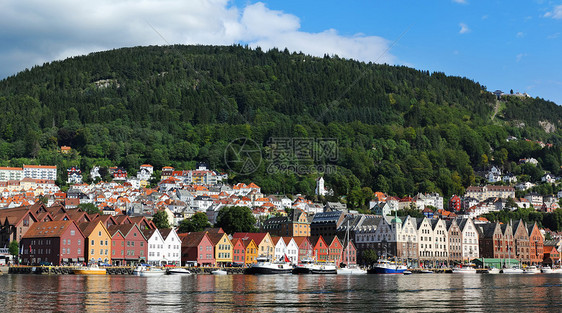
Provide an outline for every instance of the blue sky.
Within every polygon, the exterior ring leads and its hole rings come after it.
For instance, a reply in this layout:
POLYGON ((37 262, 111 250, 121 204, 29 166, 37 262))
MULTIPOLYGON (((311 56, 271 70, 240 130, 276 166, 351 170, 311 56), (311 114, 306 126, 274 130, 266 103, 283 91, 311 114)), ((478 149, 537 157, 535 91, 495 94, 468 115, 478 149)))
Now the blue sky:
POLYGON ((242 43, 267 49, 277 47, 314 55, 337 54, 341 57, 409 66, 417 69, 444 72, 449 75, 464 76, 479 82, 491 90, 524 92, 562 104, 562 1, 477 1, 473 0, 403 1, 354 0, 342 1, 316 1, 274 0, 270 1, 186 0, 99 0, 94 2, 79 0, 4 0, 0 8, 0 78, 12 75, 26 68, 75 55, 127 46, 150 45, 163 45, 169 43, 196 44, 222 44, 242 43))

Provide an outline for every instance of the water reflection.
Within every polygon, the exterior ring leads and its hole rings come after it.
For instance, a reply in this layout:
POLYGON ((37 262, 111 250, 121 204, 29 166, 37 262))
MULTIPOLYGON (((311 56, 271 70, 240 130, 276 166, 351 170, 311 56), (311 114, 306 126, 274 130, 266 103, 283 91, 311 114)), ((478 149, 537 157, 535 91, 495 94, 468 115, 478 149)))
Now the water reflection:
POLYGON ((177 312, 224 312, 271 311, 275 312, 356 311, 440 312, 455 311, 473 312, 486 311, 555 311, 562 307, 562 275, 469 275, 437 274, 417 275, 374 275, 352 276, 330 275, 287 275, 259 276, 239 275, 217 276, 208 275, 192 276, 165 276, 149 278, 132 276, 28 275, 0 275, 0 304, 3 312, 177 312))

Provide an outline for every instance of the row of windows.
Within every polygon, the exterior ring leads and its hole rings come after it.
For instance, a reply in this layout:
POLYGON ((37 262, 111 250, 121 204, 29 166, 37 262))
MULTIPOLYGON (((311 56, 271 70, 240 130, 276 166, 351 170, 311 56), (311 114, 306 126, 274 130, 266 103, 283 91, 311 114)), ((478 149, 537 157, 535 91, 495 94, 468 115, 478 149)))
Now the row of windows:
MULTIPOLYGON (((100 246, 103 246, 105 242, 106 247, 108 244, 108 240, 102 241, 104 240, 100 240, 100 246)), ((95 240, 92 239, 91 242, 91 246, 94 246, 95 244, 95 240)))
MULTIPOLYGON (((108 255, 108 249, 100 249, 100 253, 98 254, 103 255, 108 255)), ((90 253, 91 255, 95 254, 95 249, 91 249, 91 253, 90 253)))

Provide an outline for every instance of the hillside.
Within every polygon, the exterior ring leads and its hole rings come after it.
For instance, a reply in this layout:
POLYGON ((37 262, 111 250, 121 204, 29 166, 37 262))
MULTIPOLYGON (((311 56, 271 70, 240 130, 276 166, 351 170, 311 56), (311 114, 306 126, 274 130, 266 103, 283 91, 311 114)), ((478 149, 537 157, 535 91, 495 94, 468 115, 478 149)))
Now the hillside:
MULTIPOLYGON (((497 106, 495 97, 485 87, 468 79, 395 66, 368 64, 332 57, 318 58, 286 51, 260 51, 238 46, 167 46, 127 48, 97 53, 50 63, 24 71, 0 82, 0 163, 4 166, 19 166, 23 164, 55 164, 62 168, 78 164, 85 173, 95 164, 103 166, 123 166, 133 174, 142 163, 150 163, 158 169, 166 165, 182 168, 192 168, 197 160, 207 162, 213 168, 229 171, 233 181, 254 181, 266 192, 314 194, 314 179, 329 165, 337 170, 324 176, 328 185, 339 195, 356 194, 349 199, 361 205, 361 186, 400 196, 423 192, 462 193, 466 186, 480 182, 474 172, 495 164, 518 175, 537 176, 543 169, 559 175, 561 161, 561 134, 562 109, 555 104, 538 98, 504 97, 497 106), (238 138, 251 138, 263 149, 258 169, 247 171, 232 161, 228 144, 238 138), (537 169, 518 165, 517 161, 524 157, 535 157, 540 161, 537 169), (322 139, 338 146, 330 155, 315 152, 321 151, 322 139), (73 151, 70 155, 59 154, 59 146, 71 146, 73 151), (288 138, 297 138, 294 149, 287 148, 288 138), (543 149, 536 141, 555 144, 543 149), (507 142, 507 136, 516 136, 518 140, 507 142), (286 165, 303 166, 298 169, 286 165)), ((257 164, 261 156, 252 155, 257 164)), ((66 175, 60 171, 61 182, 66 175)))

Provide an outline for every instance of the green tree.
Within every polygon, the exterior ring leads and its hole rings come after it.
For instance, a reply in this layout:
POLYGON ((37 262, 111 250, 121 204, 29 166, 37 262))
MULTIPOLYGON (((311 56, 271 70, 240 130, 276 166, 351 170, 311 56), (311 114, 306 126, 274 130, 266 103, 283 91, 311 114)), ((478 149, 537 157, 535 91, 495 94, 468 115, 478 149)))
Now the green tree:
POLYGON ((234 206, 232 207, 227 207, 223 208, 219 211, 215 225, 215 227, 220 227, 228 234, 232 234, 236 232, 253 232, 257 231, 256 225, 256 220, 252 213, 251 209, 247 207, 234 206))
POLYGON ((178 233, 197 232, 202 231, 207 228, 211 226, 205 213, 201 212, 196 212, 191 218, 182 220, 178 228, 178 233))
POLYGON ((11 241, 8 248, 9 253, 16 259, 19 253, 19 244, 18 242, 14 240, 15 241, 11 241))
POLYGON ((371 265, 377 262, 378 260, 378 256, 375 250, 371 249, 367 249, 369 250, 364 250, 361 255, 363 263, 367 265, 371 265))
POLYGON ((168 221, 168 216, 164 210, 160 210, 153 215, 152 220, 158 229, 163 229, 170 228, 170 225, 168 221))
POLYGON ((78 207, 88 214, 100 214, 102 213, 100 209, 93 204, 91 203, 81 203, 83 204, 79 204, 78 207))

